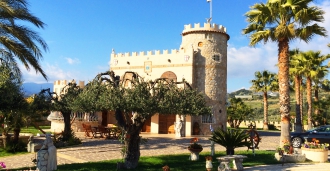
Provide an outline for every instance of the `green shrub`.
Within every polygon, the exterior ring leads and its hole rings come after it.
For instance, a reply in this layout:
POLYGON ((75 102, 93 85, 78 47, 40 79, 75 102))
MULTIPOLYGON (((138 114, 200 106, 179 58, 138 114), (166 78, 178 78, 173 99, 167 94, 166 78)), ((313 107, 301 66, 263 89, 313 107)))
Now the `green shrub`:
POLYGON ((246 140, 249 138, 249 134, 243 130, 235 129, 228 129, 225 131, 220 128, 219 128, 213 132, 211 137, 210 140, 226 148, 227 154, 228 155, 233 155, 234 153, 234 149, 238 147, 240 147, 249 146, 250 144, 251 143, 246 140))
POLYGON ((269 130, 277 130, 277 129, 274 124, 269 124, 268 127, 269 130))
POLYGON ((26 144, 21 140, 20 140, 16 143, 15 144, 13 140, 10 140, 8 144, 6 146, 5 151, 9 153, 25 152, 27 151, 27 144, 26 144))

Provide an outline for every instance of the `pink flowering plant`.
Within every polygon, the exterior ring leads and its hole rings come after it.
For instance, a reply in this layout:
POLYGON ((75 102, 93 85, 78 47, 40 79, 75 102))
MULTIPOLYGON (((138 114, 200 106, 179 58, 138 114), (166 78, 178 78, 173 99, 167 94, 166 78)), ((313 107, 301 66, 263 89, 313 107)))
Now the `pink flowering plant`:
POLYGON ((6 168, 6 166, 4 162, 0 162, 0 169, 5 168, 6 168))

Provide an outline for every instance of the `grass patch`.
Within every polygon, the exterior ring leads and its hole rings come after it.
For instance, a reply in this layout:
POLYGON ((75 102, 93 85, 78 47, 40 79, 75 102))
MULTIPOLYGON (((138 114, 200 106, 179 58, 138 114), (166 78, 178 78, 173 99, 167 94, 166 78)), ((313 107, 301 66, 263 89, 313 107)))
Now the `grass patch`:
POLYGON ((29 152, 21 152, 11 153, 7 152, 2 148, 0 148, 0 157, 12 156, 17 155, 26 154, 29 152))
MULTIPOLYGON (((41 134, 43 133, 34 127, 32 126, 28 126, 30 127, 25 127, 21 128, 21 133, 32 133, 33 135, 37 135, 37 133, 41 134)), ((40 126, 41 129, 49 129, 52 127, 48 126, 40 126)))
MULTIPOLYGON (((207 152, 202 152, 200 155, 199 161, 190 161, 189 158, 190 154, 189 153, 174 155, 166 155, 143 157, 140 158, 138 166, 134 171, 161 171, 163 166, 168 165, 171 169, 171 171, 198 171, 205 170, 205 156, 207 156, 211 153, 207 152)), ((88 163, 72 164, 59 165, 57 171, 115 171, 117 167, 117 162, 121 162, 123 160, 109 160, 111 161, 92 162, 88 163)), ((275 151, 271 151, 259 150, 255 151, 255 155, 254 156, 251 150, 249 151, 236 151, 235 154, 239 154, 248 156, 248 158, 244 160, 243 165, 244 167, 251 166, 270 164, 280 164, 274 157, 275 151)), ((213 170, 216 171, 219 163, 214 156, 213 159, 213 170)), ((215 156, 224 156, 226 152, 217 152, 215 156)), ((21 168, 19 170, 30 169, 28 168, 21 168)))

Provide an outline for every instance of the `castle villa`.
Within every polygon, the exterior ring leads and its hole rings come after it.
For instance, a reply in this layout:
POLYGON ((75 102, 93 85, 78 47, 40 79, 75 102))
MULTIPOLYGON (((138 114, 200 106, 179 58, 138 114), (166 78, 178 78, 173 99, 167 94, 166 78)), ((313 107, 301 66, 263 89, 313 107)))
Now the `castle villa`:
MULTIPOLYGON (((191 84, 191 86, 204 94, 206 99, 207 105, 211 107, 212 115, 194 116, 164 115, 155 115, 145 122, 142 132, 146 132, 164 134, 175 134, 175 122, 183 121, 183 135, 188 136, 196 134, 202 134, 200 135, 210 134, 210 124, 213 128, 222 127, 226 127, 227 118, 226 109, 227 85, 227 43, 229 36, 226 32, 226 28, 218 24, 205 23, 202 27, 199 23, 192 25, 185 25, 182 34, 182 41, 178 50, 161 50, 143 52, 121 53, 117 53, 112 49, 110 60, 110 70, 112 71, 122 79, 126 79, 131 76, 124 73, 127 71, 137 72, 145 80, 154 80, 158 78, 167 78, 176 81, 181 81, 184 79, 191 84)), ((106 125, 110 123, 116 123, 115 117, 113 112, 98 112, 96 115, 97 121, 94 121, 96 125, 99 124, 106 125)), ((54 92, 59 92, 64 85, 63 81, 55 81, 54 86, 54 92)), ((75 123, 77 131, 80 124, 75 123)), ((78 84, 83 86, 83 82, 78 84)))

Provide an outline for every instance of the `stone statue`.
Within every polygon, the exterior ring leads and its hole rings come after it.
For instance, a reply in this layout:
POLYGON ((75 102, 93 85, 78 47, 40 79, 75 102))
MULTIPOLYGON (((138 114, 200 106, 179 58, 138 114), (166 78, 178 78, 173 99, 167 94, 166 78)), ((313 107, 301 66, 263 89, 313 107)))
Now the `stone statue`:
POLYGON ((181 119, 180 121, 175 123, 175 131, 176 137, 181 137, 181 130, 183 123, 181 122, 183 122, 181 119))
POLYGON ((51 136, 51 134, 47 133, 46 135, 46 139, 43 144, 43 145, 39 151, 38 150, 37 168, 40 171, 50 171, 57 170, 57 155, 56 148, 53 143, 51 136))

